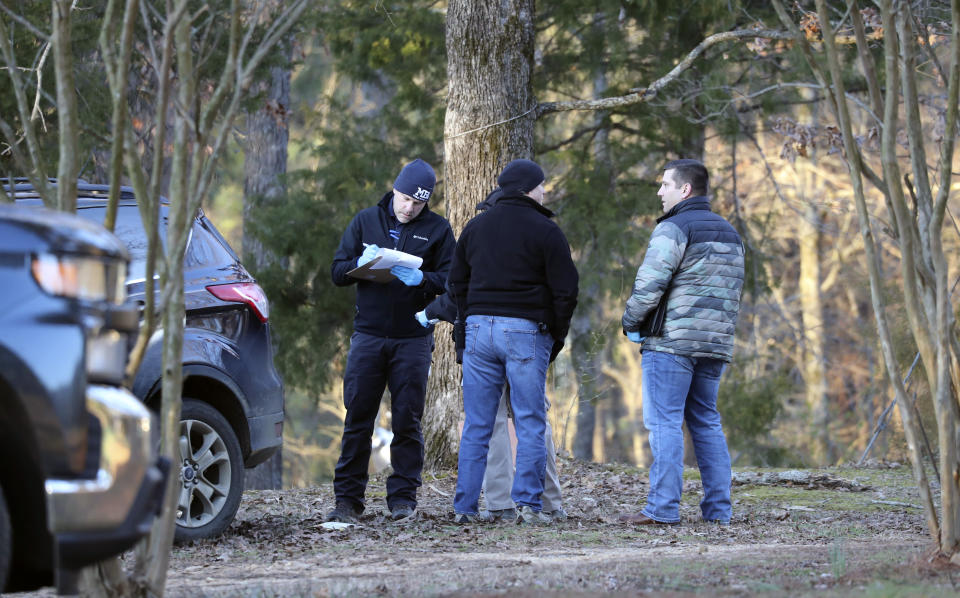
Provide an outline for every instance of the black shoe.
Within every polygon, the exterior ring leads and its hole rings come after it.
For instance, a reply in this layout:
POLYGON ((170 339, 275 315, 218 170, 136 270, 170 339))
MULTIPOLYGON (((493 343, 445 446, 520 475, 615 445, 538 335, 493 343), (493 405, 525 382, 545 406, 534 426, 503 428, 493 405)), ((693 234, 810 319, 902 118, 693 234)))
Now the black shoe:
POLYGON ((326 517, 325 522, 356 523, 362 513, 362 509, 356 507, 351 503, 344 501, 337 501, 335 508, 326 517))
POLYGON ((397 521, 414 517, 416 513, 416 505, 401 504, 391 509, 391 520, 397 521))

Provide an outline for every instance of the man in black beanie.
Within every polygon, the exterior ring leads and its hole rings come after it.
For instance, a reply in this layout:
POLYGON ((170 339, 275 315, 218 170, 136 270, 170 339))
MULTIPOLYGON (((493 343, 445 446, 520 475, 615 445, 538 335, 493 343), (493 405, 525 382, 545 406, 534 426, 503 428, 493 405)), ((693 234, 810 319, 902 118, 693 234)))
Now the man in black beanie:
POLYGON ((568 243, 560 228, 550 220, 554 213, 544 207, 544 171, 533 161, 521 159, 510 162, 497 179, 503 194, 494 207, 473 218, 464 229, 457 244, 447 284, 461 314, 466 316, 466 349, 463 356, 463 387, 465 420, 461 438, 454 508, 458 522, 468 523, 485 519, 478 507, 490 440, 505 380, 510 383, 510 398, 518 439, 516 465, 511 497, 518 508, 517 523, 546 524, 552 520, 542 513, 542 496, 546 461, 545 438, 546 405, 545 390, 546 371, 550 361, 562 347, 577 300, 578 277, 568 243))
POLYGON ((392 473, 387 480, 387 505, 395 521, 415 514, 424 456, 421 422, 428 374, 434 342, 431 329, 422 328, 413 316, 443 291, 456 241, 448 220, 430 211, 428 205, 435 183, 434 171, 425 161, 417 159, 403 167, 392 188, 376 205, 360 211, 350 223, 334 256, 331 271, 332 281, 338 286, 357 285, 354 328, 343 379, 343 391, 346 410, 340 457, 335 469, 334 488, 336 503, 334 510, 326 516, 328 521, 354 522, 364 510, 372 434, 385 386, 390 389, 393 438, 391 445, 392 473), (395 266, 390 270, 396 278, 387 283, 359 280, 348 275, 349 271, 372 260, 381 246, 420 256, 424 261, 419 269, 395 266))

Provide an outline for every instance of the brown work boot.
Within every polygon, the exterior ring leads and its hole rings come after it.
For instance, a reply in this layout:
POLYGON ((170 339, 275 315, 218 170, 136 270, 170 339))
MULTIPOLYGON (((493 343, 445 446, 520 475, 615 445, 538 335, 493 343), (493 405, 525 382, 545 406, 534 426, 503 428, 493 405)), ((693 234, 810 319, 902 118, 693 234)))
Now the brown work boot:
POLYGON ((621 513, 618 518, 620 522, 638 525, 676 525, 673 523, 669 523, 656 521, 642 513, 621 513))

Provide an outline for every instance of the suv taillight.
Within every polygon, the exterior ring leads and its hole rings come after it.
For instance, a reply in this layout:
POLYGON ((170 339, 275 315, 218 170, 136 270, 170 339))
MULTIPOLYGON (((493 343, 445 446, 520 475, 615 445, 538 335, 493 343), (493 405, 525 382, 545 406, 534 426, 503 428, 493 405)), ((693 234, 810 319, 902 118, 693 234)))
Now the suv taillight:
POLYGON ((269 315, 269 306, 267 298, 261 287, 257 284, 252 282, 236 283, 217 285, 212 285, 205 287, 209 292, 221 300, 235 302, 244 303, 250 306, 255 314, 262 322, 267 322, 269 315))

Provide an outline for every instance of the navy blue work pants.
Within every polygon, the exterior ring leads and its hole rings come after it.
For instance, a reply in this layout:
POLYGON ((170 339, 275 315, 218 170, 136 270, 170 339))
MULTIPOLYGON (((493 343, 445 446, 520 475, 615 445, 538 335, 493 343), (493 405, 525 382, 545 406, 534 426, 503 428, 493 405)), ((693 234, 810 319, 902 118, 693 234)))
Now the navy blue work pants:
POLYGON ((386 338, 353 332, 343 383, 343 393, 346 410, 340 457, 335 469, 334 490, 337 501, 345 501, 362 510, 364 506, 364 494, 368 479, 368 467, 371 451, 371 440, 381 400, 385 387, 390 389, 393 439, 390 448, 392 473, 387 480, 387 504, 391 510, 400 505, 416 506, 424 459, 424 446, 421 427, 427 381, 433 345, 433 334, 412 338, 386 338))

